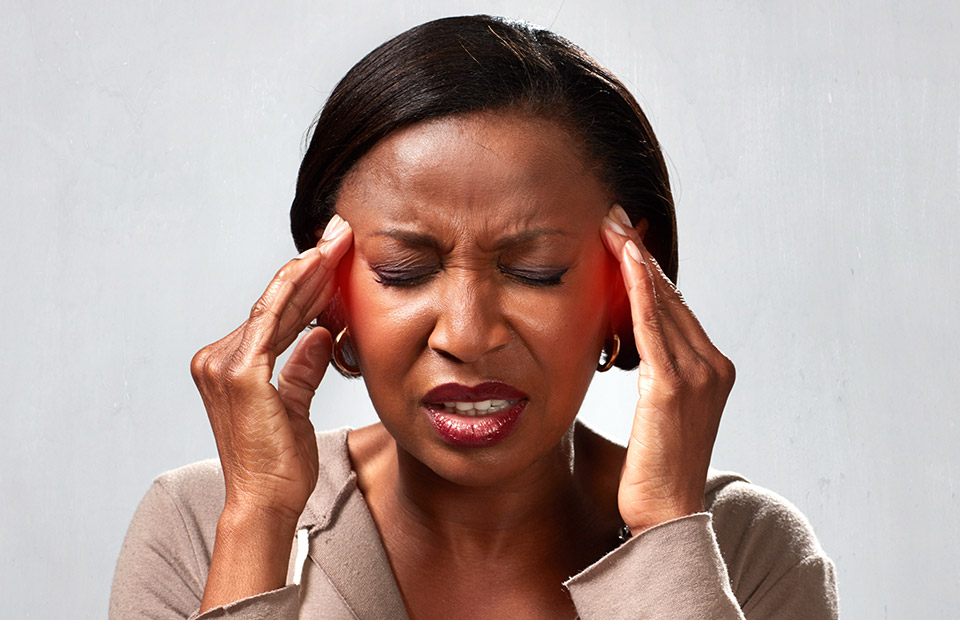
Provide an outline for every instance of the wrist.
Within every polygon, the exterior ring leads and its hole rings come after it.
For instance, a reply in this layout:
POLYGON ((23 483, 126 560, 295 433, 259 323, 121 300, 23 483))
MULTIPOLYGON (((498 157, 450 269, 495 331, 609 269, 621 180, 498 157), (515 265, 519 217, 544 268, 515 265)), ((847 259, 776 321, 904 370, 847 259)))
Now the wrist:
POLYGON ((295 533, 299 516, 288 512, 252 506, 248 504, 233 504, 228 502, 222 511, 217 524, 217 536, 232 539, 253 539, 265 541, 276 540, 285 540, 289 542, 295 533))
POLYGON ((664 523, 695 514, 705 512, 703 502, 695 503, 682 504, 659 508, 650 508, 638 513, 634 512, 627 514, 622 514, 622 518, 630 533, 633 536, 653 527, 664 523))
POLYGON ((252 596, 281 588, 285 585, 290 555, 296 528, 296 520, 278 518, 277 512, 240 506, 225 507, 218 521, 213 556, 201 606, 201 612, 252 596))

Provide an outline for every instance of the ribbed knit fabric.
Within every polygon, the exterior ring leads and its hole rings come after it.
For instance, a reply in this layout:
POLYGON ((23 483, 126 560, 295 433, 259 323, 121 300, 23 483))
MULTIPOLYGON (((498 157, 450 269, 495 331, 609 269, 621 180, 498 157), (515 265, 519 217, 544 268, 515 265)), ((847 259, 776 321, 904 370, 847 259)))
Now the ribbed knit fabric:
MULTIPOLYGON (((118 559, 110 604, 109 620, 207 620, 212 618, 291 620, 306 618, 325 620, 408 620, 378 533, 352 471, 346 446, 347 428, 317 434, 322 473, 297 527, 308 530, 309 550, 299 585, 293 585, 297 541, 292 541, 288 586, 197 615, 210 563, 218 519, 224 503, 223 475, 217 461, 203 461, 158 476, 137 509, 118 559)), ((660 524, 637 535, 565 583, 582 620, 766 620, 826 620, 838 617, 834 566, 820 546, 806 518, 786 500, 731 473, 710 470, 705 497, 707 511, 660 524)))

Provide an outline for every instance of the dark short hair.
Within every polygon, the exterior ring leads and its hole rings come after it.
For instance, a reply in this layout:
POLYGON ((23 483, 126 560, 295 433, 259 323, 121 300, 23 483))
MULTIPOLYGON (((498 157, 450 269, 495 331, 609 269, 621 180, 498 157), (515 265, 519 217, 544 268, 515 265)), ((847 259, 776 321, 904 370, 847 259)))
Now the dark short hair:
MULTIPOLYGON (((574 44, 550 31, 498 17, 479 15, 438 19, 409 29, 373 50, 351 68, 333 90, 314 125, 300 170, 291 213, 292 234, 299 252, 314 246, 319 232, 333 216, 339 188, 348 172, 376 143, 394 130, 428 119, 486 111, 519 108, 564 123, 596 162, 595 170, 634 223, 645 217, 650 225, 644 242, 671 280, 677 281, 677 241, 675 211, 666 166, 654 132, 634 97, 618 79, 574 44)), ((636 367, 639 361, 630 329, 625 332, 616 366, 627 369, 636 367)))

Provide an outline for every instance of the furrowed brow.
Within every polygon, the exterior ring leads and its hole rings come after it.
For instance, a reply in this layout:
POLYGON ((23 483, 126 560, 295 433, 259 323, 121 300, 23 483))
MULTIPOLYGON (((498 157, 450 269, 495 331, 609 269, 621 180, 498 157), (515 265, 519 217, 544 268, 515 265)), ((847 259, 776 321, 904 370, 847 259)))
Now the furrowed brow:
POLYGON ((534 228, 521 231, 517 233, 503 237, 497 241, 495 248, 500 250, 512 245, 520 245, 534 241, 547 236, 558 236, 569 237, 573 236, 570 232, 559 229, 541 228, 534 228))
MULTIPOLYGON (((541 228, 534 228, 507 235, 498 239, 494 245, 494 249, 501 250, 510 246, 529 243, 548 236, 573 237, 572 233, 561 229, 541 228)), ((440 251, 445 244, 435 237, 431 235, 408 230, 396 229, 384 229, 374 232, 371 236, 383 236, 400 241, 411 247, 427 247, 440 251)))
POLYGON ((383 236, 400 241, 407 245, 415 247, 427 247, 435 249, 440 249, 440 241, 431 235, 411 231, 395 229, 385 229, 374 232, 372 236, 383 236))

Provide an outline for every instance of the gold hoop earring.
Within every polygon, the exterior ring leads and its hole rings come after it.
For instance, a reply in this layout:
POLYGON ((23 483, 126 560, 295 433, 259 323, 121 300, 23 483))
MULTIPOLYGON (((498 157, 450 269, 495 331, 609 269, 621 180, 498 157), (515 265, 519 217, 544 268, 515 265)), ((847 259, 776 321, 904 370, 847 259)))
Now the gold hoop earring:
POLYGON ((361 371, 358 365, 352 365, 347 363, 344 359, 342 349, 345 336, 348 328, 345 326, 336 337, 333 344, 332 359, 334 364, 339 371, 347 376, 356 377, 361 375, 361 371))
MULTIPOLYGON (((615 332, 613 335, 613 349, 606 361, 598 364, 597 372, 606 372, 612 368, 620 352, 620 338, 615 332)), ((604 344, 604 351, 606 348, 604 344)))

